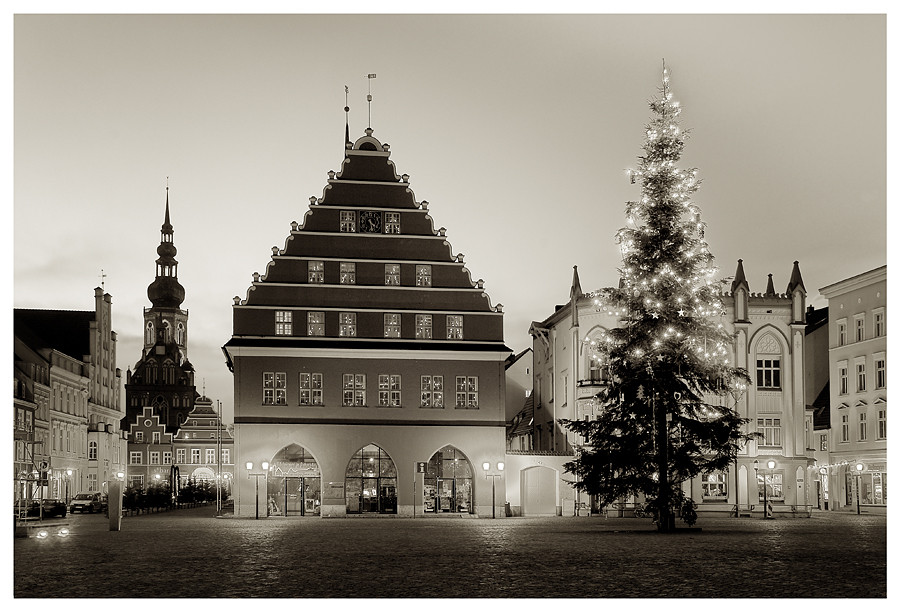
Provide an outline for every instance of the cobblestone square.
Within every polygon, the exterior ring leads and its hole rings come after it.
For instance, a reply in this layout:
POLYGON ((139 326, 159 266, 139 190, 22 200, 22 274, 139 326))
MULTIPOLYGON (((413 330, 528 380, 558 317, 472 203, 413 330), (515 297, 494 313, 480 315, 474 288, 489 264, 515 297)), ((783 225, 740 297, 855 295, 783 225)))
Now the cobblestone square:
POLYGON ((751 597, 806 598, 886 597, 886 516, 816 513, 809 519, 699 519, 699 530, 659 536, 648 519, 613 519, 585 517, 475 519, 471 518, 272 518, 261 520, 214 516, 214 508, 198 508, 123 518, 121 531, 111 532, 103 515, 69 516, 70 536, 14 539, 14 596, 33 598, 88 597, 158 598, 271 597, 338 598, 540 598, 551 597, 640 598, 665 597, 694 598, 751 597))

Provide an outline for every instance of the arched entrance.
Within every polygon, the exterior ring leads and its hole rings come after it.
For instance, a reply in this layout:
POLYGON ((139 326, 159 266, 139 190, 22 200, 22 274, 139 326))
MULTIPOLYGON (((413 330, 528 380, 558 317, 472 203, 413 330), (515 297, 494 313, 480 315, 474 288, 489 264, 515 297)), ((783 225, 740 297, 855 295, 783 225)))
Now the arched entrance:
POLYGON ((436 452, 429 460, 424 478, 424 508, 426 513, 474 513, 474 506, 472 502, 472 484, 473 470, 470 463, 464 454, 453 446, 448 445, 436 452))
POLYGON ((294 516, 319 515, 320 507, 321 474, 317 462, 307 450, 296 444, 291 444, 278 452, 272 460, 267 479, 267 493, 268 515, 294 516))
POLYGON ((389 455, 376 445, 371 444, 362 448, 353 456, 348 464, 345 477, 347 514, 377 513, 397 514, 397 475, 395 466, 389 455))

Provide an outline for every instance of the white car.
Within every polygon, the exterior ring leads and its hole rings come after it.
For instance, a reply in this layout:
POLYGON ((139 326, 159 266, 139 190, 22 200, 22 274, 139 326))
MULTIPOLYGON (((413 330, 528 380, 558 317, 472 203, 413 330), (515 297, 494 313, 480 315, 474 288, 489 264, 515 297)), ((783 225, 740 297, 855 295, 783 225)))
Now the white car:
POLYGON ((97 492, 83 492, 74 496, 70 503, 70 513, 75 513, 76 511, 93 513, 102 511, 104 506, 103 496, 97 492))

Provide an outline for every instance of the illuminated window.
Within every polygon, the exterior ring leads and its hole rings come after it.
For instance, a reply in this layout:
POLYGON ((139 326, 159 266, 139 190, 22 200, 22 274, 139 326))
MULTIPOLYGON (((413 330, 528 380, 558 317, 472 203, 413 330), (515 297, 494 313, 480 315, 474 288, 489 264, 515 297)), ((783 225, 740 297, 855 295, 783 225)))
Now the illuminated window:
POLYGON ((767 499, 770 501, 784 501, 783 482, 783 473, 778 472, 770 473, 766 471, 757 474, 758 486, 758 494, 760 500, 767 499), (764 493, 764 486, 766 490, 764 493))
POLYGON ((201 463, 201 449, 197 448, 193 448, 195 449, 191 449, 191 464, 197 464, 201 463))
POLYGON ((432 339, 432 315, 422 314, 416 314, 416 339, 432 339))
POLYGON ((300 396, 299 401, 300 405, 323 405, 322 387, 323 375, 320 373, 302 373, 299 374, 299 380, 300 396))
POLYGON ((180 463, 182 464, 186 462, 186 449, 176 449, 176 463, 180 463))
POLYGON ((456 376, 456 407, 461 408, 478 409, 478 377, 456 376))
POLYGON ((275 335, 292 335, 292 311, 275 311, 275 335))
POLYGON ((324 262, 312 260, 308 262, 308 283, 313 284, 320 284, 324 283, 324 262))
POLYGON ((286 374, 283 372, 263 372, 263 405, 286 405, 286 374))
POLYGON ((432 287, 432 266, 427 264, 423 264, 421 265, 416 265, 416 285, 422 287, 432 287))
POLYGON ((421 376, 421 406, 427 408, 444 408, 444 393, 443 376, 427 376, 421 376))
POLYGON ((216 463, 216 448, 205 448, 205 463, 212 464, 216 463))
POLYGON ((353 233, 357 231, 356 226, 356 213, 353 211, 340 211, 340 232, 353 233))
POLYGON ((356 337, 357 333, 356 320, 356 313, 351 313, 341 312, 339 315, 339 336, 344 337, 356 337))
POLYGON ((385 285, 393 285, 400 286, 400 264, 385 264, 385 285))
POLYGON ((401 315, 397 313, 384 313, 384 338, 400 338, 401 322, 401 315))
POLYGON ((393 213, 387 212, 385 215, 385 224, 384 233, 389 234, 400 234, 400 213, 393 213))
POLYGON ((701 474, 702 495, 704 500, 727 500, 728 495, 726 474, 723 472, 714 472, 706 474, 701 474))
POLYGON ((447 339, 463 339, 463 315, 447 315, 447 339))
POLYGON ((387 375, 383 374, 379 376, 379 406, 384 406, 399 407, 401 404, 401 379, 400 375, 387 375))
POLYGON ((356 264, 351 262, 340 262, 340 284, 356 284, 356 264))
POLYGON ((318 311, 307 312, 307 336, 324 336, 325 326, 324 318, 325 319, 324 312, 318 311))
POLYGON ((782 442, 781 435, 782 431, 780 422, 780 418, 759 418, 757 421, 757 431, 764 437, 759 444, 763 446, 781 446, 782 442))
POLYGON ((343 374, 343 397, 342 406, 366 406, 366 374, 343 374))

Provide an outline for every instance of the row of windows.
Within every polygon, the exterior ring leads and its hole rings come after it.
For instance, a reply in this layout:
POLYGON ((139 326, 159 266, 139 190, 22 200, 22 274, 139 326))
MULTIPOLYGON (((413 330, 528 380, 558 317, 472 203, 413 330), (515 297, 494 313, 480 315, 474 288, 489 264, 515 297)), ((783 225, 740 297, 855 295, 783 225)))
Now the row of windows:
MULTIPOLYGON (((322 311, 307 311, 306 316, 306 336, 325 336, 325 319, 326 313, 322 311)), ((338 312, 339 324, 338 331, 339 337, 357 337, 357 313, 349 312, 338 312)), ((401 333, 401 313, 383 313, 383 338, 399 338, 401 333)), ((433 317, 429 314, 415 314, 415 339, 433 339, 433 317)), ((294 335, 292 311, 275 311, 275 335, 294 335)), ((463 315, 446 315, 446 339, 463 340, 463 315)))
MULTIPOLYGON (((297 402, 302 406, 324 406, 323 396, 324 378, 322 373, 300 372, 298 378, 299 397, 297 402)), ((420 408, 444 408, 445 404, 444 376, 439 375, 421 375, 419 379, 420 408)), ((342 375, 342 406, 367 406, 367 374, 348 373, 342 375)), ((377 388, 378 406, 387 407, 401 407, 402 380, 400 374, 379 374, 377 388)), ((286 372, 263 372, 263 405, 287 405, 286 372)), ((459 408, 478 409, 478 376, 456 376, 454 391, 455 407, 459 408)))
MULTIPOLYGON (((158 340, 167 343, 171 342, 172 338, 170 322, 163 320, 163 328, 158 332, 158 338, 153 321, 148 321, 145 330, 145 344, 150 345, 154 344, 158 340)), ((182 321, 177 324, 175 335, 175 342, 180 345, 185 345, 185 339, 186 329, 182 321)))
MULTIPOLYGON (((865 312, 854 316, 854 338, 855 342, 860 342, 866 340, 865 312)), ((874 333, 873 337, 879 337, 884 336, 886 332, 885 325, 885 313, 880 310, 873 313, 874 333)), ((838 346, 845 346, 848 342, 848 326, 846 320, 841 320, 837 322, 837 338, 838 346)))
MULTIPOLYGON (((212 464, 216 463, 216 449, 208 447, 205 451, 205 461, 201 461, 201 449, 191 449, 190 464, 212 464)), ((172 463, 172 455, 171 451, 149 451, 148 455, 149 465, 168 465, 172 463)), ((143 464, 144 453, 141 451, 129 451, 129 463, 133 465, 143 464)), ((176 449, 176 464, 186 464, 186 449, 176 449)), ((230 464, 230 449, 221 449, 221 462, 225 464, 230 464)))
POLYGON ((400 212, 358 211, 340 211, 340 233, 354 233, 358 232, 369 233, 400 234, 400 212))
MULTIPOLYGON (((886 386, 886 360, 879 358, 875 360, 875 389, 884 389, 886 386)), ((855 363, 856 377, 856 392, 863 392, 867 390, 866 364, 864 360, 855 363)), ((841 363, 838 368, 839 390, 839 395, 845 395, 849 394, 849 369, 846 364, 841 363)))
MULTIPOLYGON (((858 414, 858 418, 856 432, 856 441, 864 442, 869 439, 868 416, 867 412, 863 411, 858 414)), ((878 410, 877 414, 876 429, 876 439, 881 440, 886 439, 887 430, 886 421, 886 410, 878 410)), ((851 431, 850 418, 850 414, 841 414, 841 425, 840 442, 845 443, 851 441, 850 437, 851 431)))
MULTIPOLYGON (((309 260, 308 265, 308 273, 307 280, 309 284, 325 284, 325 262, 321 260, 309 260)), ((339 285, 356 285, 357 279, 356 262, 340 262, 339 285)), ((401 286, 401 264, 397 263, 384 264, 384 286, 401 286)), ((432 266, 428 264, 416 264, 415 281, 417 287, 432 287, 432 266)))

